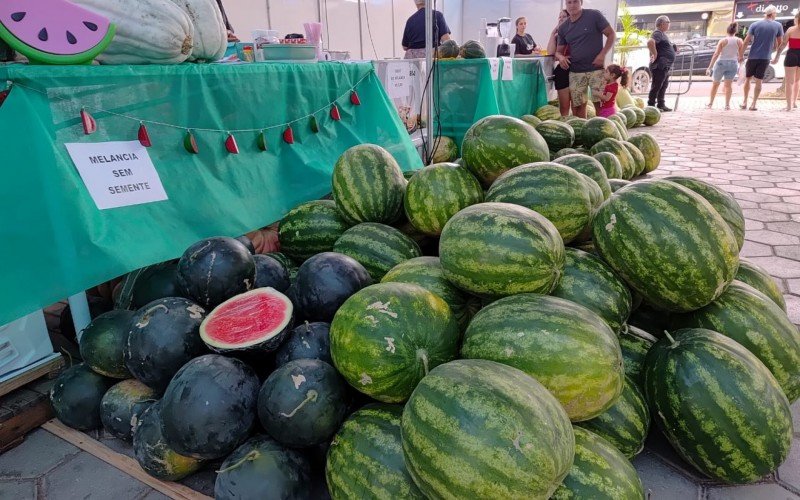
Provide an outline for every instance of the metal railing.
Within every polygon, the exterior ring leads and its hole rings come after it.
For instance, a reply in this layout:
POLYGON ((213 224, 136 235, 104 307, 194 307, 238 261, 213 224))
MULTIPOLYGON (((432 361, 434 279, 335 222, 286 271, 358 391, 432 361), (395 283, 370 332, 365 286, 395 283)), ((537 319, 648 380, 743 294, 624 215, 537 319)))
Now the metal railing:
MULTIPOLYGON (((619 48, 615 48, 614 61, 618 63, 624 62, 625 66, 629 67, 631 71, 630 93, 635 96, 643 96, 648 95, 652 81, 652 75, 649 65, 649 50, 646 45, 642 46, 619 48)), ((695 72, 695 50, 693 46, 688 44, 675 44, 678 50, 670 74, 670 80, 666 95, 675 97, 673 109, 678 109, 680 96, 688 93, 694 80, 695 72)))

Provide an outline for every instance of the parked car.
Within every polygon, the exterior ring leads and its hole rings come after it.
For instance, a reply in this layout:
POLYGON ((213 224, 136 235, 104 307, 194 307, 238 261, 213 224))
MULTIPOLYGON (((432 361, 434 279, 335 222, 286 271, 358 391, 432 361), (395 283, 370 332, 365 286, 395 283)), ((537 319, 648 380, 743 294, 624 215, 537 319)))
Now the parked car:
MULTIPOLYGON (((630 68, 631 72, 631 78, 630 89, 633 94, 640 94, 648 92, 650 87, 652 76, 649 68, 650 60, 649 51, 647 47, 647 42, 648 38, 637 35, 631 35, 632 40, 627 47, 621 47, 618 45, 615 47, 613 59, 616 64, 630 68)), ((623 33, 617 32, 617 42, 622 39, 623 33)))

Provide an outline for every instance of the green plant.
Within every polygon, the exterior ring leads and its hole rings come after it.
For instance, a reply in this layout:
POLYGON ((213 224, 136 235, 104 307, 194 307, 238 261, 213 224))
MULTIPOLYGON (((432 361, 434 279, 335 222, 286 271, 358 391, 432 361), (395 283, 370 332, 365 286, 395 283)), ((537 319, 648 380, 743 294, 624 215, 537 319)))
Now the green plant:
POLYGON ((636 26, 636 19, 630 12, 626 2, 619 3, 619 24, 622 29, 622 35, 617 41, 616 46, 619 56, 620 65, 624 67, 627 66, 627 54, 643 45, 642 39, 648 39, 652 32, 649 30, 641 29, 636 26))

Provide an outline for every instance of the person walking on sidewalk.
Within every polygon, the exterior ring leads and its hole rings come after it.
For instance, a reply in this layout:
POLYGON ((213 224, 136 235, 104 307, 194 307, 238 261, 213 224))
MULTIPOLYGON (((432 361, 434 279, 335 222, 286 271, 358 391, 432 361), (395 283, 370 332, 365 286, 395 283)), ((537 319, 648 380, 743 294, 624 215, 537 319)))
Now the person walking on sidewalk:
POLYGON ((665 103, 665 96, 669 83, 669 75, 676 56, 676 49, 666 33, 670 25, 670 20, 667 16, 661 15, 656 20, 656 29, 652 34, 647 44, 650 54, 650 67, 652 75, 652 80, 651 87, 648 98, 648 105, 655 106, 662 111, 672 111, 672 109, 667 107, 665 103))
POLYGON ((800 11, 794 16, 794 25, 787 30, 784 37, 783 42, 779 45, 774 58, 771 64, 777 64, 780 55, 787 43, 789 47, 784 61, 785 73, 785 92, 787 104, 786 112, 797 108, 797 101, 800 90, 800 11))
POLYGON ((573 113, 576 117, 586 118, 586 109, 588 101, 588 92, 590 88, 596 109, 600 104, 599 98, 605 85, 603 79, 605 58, 613 46, 616 36, 615 31, 600 11, 592 9, 583 9, 581 0, 565 0, 565 7, 569 16, 558 28, 556 59, 561 67, 569 70, 570 93, 573 113), (564 54, 567 46, 569 47, 569 55, 564 54), (606 38, 605 45, 603 41, 604 34, 606 38))
POLYGON ((747 47, 752 41, 752 46, 746 64, 746 77, 743 90, 743 100, 740 109, 747 109, 747 104, 750 87, 751 79, 755 77, 755 82, 752 102, 749 108, 752 112, 757 110, 757 101, 760 95, 764 76, 772 58, 772 53, 776 45, 781 46, 783 39, 783 26, 775 20, 777 9, 774 5, 769 5, 764 10, 765 18, 752 24, 740 49, 740 58, 742 58, 747 47))
POLYGON ((724 79, 725 101, 725 110, 729 110, 732 91, 732 86, 733 80, 738 71, 738 67, 742 60, 739 55, 743 41, 734 35, 738 30, 738 23, 733 22, 727 28, 727 37, 722 39, 718 42, 716 50, 706 71, 706 75, 712 75, 713 70, 713 80, 709 103, 705 106, 711 109, 721 81, 724 79))

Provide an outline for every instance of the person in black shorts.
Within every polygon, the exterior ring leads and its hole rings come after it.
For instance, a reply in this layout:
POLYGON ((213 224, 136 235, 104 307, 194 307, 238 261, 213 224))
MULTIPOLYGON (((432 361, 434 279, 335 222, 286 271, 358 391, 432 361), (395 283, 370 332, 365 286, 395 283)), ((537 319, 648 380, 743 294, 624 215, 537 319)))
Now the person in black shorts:
POLYGON ((785 93, 787 105, 785 111, 790 111, 797 108, 798 93, 800 93, 800 11, 795 15, 793 26, 789 27, 785 34, 783 41, 779 46, 773 59, 772 64, 777 64, 780 55, 787 44, 789 48, 784 59, 785 75, 785 93))
MULTIPOLYGON (((569 86, 569 70, 560 66, 558 61, 556 60, 553 71, 553 78, 555 90, 557 91, 559 103, 560 112, 562 116, 569 116, 571 108, 571 100, 569 86)), ((549 55, 555 55, 557 44, 558 27, 570 16, 566 9, 562 9, 559 13, 557 25, 551 34, 547 49, 549 55)), ((565 49, 565 55, 568 55, 569 47, 565 49)))
POLYGON ((784 34, 782 25, 775 20, 777 9, 774 5, 768 5, 764 10, 764 19, 757 21, 751 25, 740 49, 739 55, 741 60, 748 45, 752 42, 752 44, 746 65, 746 78, 743 89, 743 101, 740 108, 757 111, 757 103, 762 87, 762 81, 772 58, 772 53, 776 46, 781 46, 784 34), (747 107, 750 82, 755 77, 755 86, 752 103, 747 107))

